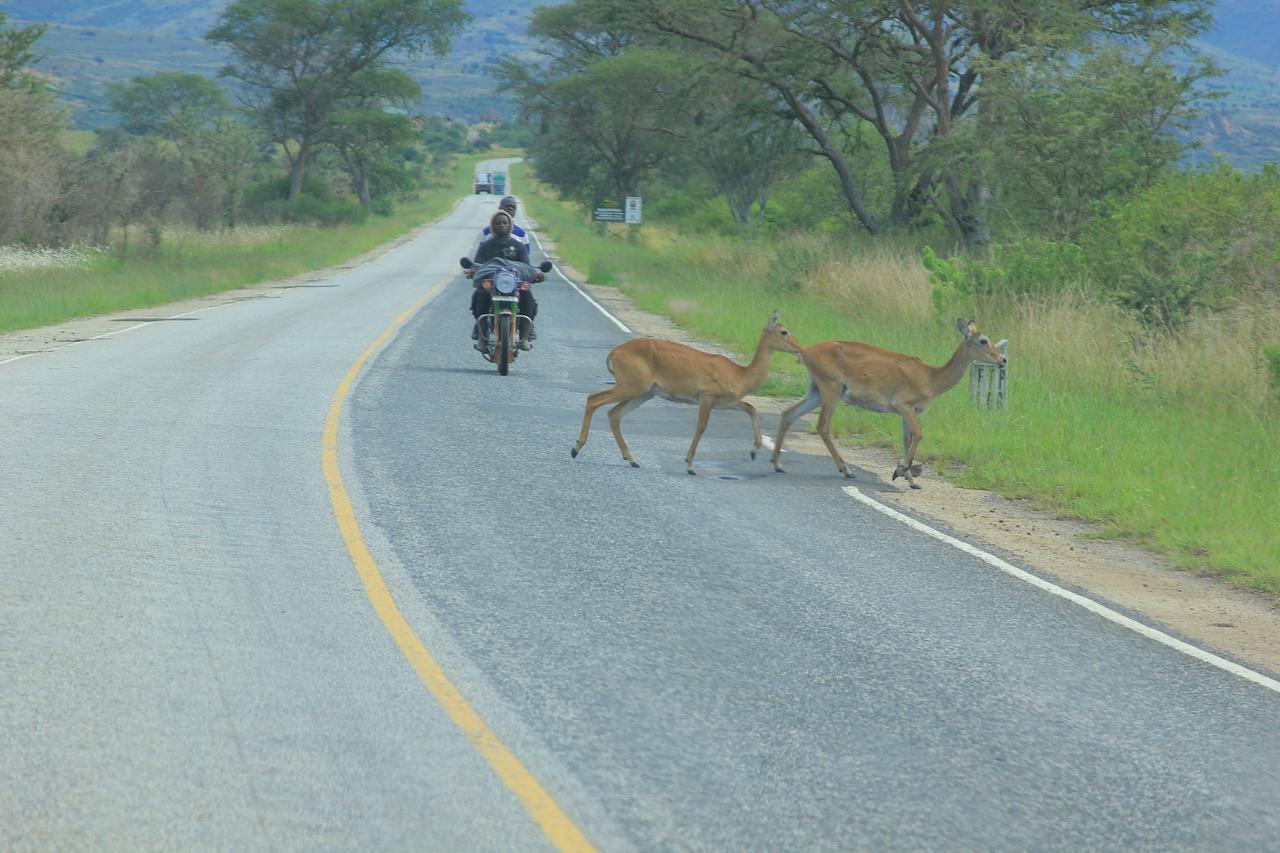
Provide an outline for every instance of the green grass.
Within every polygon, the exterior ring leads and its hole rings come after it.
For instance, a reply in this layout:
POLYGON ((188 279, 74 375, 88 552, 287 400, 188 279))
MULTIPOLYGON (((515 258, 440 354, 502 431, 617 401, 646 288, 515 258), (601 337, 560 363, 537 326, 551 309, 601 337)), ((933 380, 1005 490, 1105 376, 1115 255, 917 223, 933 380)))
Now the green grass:
MULTIPOLYGON (((925 434, 918 456, 963 486, 991 489, 1097 525, 1101 535, 1137 542, 1189 569, 1222 576, 1244 586, 1280 594, 1280 407, 1242 400, 1229 389, 1197 388, 1154 390, 1134 381, 1119 357, 1105 353, 1099 370, 1076 363, 1079 340, 1038 341, 1043 353, 1018 361, 1019 339, 1014 338, 1010 409, 996 413, 971 406, 964 383, 936 400, 922 420, 925 434)), ((779 309, 785 324, 805 345, 828 339, 862 340, 942 365, 959 339, 947 321, 870 312, 799 289, 771 270, 768 246, 704 234, 680 238, 653 224, 642 242, 597 235, 581 213, 526 178, 520 181, 527 211, 557 244, 560 255, 596 283, 615 284, 644 310, 666 315, 698 337, 717 341, 744 355, 751 352, 771 309, 779 309)), ((834 428, 849 440, 901 450, 899 418, 840 406, 834 428)), ((804 368, 780 356, 761 394, 798 397, 805 389, 804 368)), ((1015 323, 1013 311, 992 305, 980 325, 994 335, 1015 323)))
POLYGON ((61 322, 73 318, 149 306, 214 293, 334 265, 381 245, 448 211, 458 197, 470 191, 475 161, 495 156, 491 153, 459 158, 447 179, 422 190, 416 199, 400 204, 390 217, 370 217, 364 224, 329 228, 283 227, 256 241, 236 239, 235 232, 225 241, 169 232, 162 234, 158 246, 149 247, 147 239, 135 235, 126 261, 109 255, 98 255, 84 268, 53 268, 0 274, 0 333, 61 322))

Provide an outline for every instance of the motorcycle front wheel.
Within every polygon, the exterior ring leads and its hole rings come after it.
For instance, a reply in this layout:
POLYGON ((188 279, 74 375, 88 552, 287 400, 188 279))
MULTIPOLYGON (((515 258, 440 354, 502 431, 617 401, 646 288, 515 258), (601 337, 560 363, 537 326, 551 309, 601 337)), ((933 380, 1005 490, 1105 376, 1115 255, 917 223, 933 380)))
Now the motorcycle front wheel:
POLYGON ((499 374, 504 376, 508 374, 512 343, 512 316, 507 312, 498 317, 499 329, 497 348, 497 361, 499 374))

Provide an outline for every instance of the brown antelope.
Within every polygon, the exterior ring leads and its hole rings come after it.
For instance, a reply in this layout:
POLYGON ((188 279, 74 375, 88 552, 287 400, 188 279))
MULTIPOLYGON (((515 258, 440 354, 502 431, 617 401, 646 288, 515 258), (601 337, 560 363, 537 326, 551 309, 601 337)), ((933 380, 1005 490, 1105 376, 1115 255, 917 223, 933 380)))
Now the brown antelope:
POLYGON ((808 395, 782 413, 771 462, 778 473, 784 472, 779 461, 786 432, 796 418, 821 405, 817 430, 841 473, 850 479, 854 476, 839 453, 830 435, 832 415, 840 400, 871 411, 899 414, 903 420, 903 457, 891 477, 905 476, 912 489, 920 489, 914 478, 922 473, 922 467, 913 461, 922 435, 919 417, 935 399, 959 383, 970 364, 975 361, 1004 365, 1007 358, 976 327, 974 321, 957 320, 957 328, 964 339, 950 360, 941 367, 930 366, 916 358, 859 342, 826 341, 802 349, 801 357, 811 377, 808 395))
POLYGON ((614 387, 588 396, 580 435, 570 454, 575 459, 587 441, 592 417, 599 407, 613 403, 608 416, 614 436, 624 459, 639 468, 620 430, 621 418, 654 396, 699 406, 697 427, 685 459, 688 473, 692 475, 694 454, 713 408, 740 408, 751 417, 754 433, 753 460, 761 447, 762 439, 756 409, 741 399, 762 385, 769 372, 772 354, 778 350, 801 354, 802 348, 778 322, 778 314, 775 310, 762 333, 751 362, 744 367, 719 354, 707 353, 672 341, 650 338, 633 339, 614 348, 605 361, 615 379, 614 387))

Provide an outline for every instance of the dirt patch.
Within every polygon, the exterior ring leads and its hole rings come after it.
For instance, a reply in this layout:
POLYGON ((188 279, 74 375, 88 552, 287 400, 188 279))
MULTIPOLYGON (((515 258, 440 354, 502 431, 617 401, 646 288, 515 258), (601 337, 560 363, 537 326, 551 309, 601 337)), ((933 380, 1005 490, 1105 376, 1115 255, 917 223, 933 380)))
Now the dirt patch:
MULTIPOLYGON (((1280 673, 1280 599, 1238 588, 1218 579, 1194 575, 1155 554, 1121 542, 1087 538, 1098 531, 1079 521, 1060 518, 1032 507, 1027 501, 1007 499, 994 492, 958 488, 926 464, 921 490, 912 490, 888 479, 898 460, 894 454, 881 448, 842 445, 841 452, 849 465, 857 468, 855 484, 873 488, 874 497, 911 515, 957 533, 972 543, 1011 556, 1035 574, 1083 591, 1123 609, 1140 614, 1172 631, 1275 675, 1280 673)), ((643 312, 613 287, 583 284, 595 299, 638 334, 667 338, 737 358, 719 347, 692 339, 667 318, 643 312)), ((803 419, 787 438, 787 450, 830 459, 819 437, 804 430, 810 419, 803 419)), ((754 397, 747 398, 761 412, 779 413, 793 401, 754 397)), ((586 282, 581 273, 557 260, 562 269, 577 282, 586 282)), ((554 245, 544 240, 544 249, 554 254, 554 245)), ((837 476, 833 461, 830 469, 833 479, 837 476)))

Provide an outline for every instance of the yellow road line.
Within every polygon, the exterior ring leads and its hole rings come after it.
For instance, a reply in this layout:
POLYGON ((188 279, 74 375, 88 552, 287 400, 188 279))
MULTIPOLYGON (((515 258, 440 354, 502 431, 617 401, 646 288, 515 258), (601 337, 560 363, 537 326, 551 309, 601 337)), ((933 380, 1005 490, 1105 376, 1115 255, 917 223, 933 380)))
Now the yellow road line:
POLYGON ((562 851, 589 851, 594 849, 579 829, 517 758, 499 739, 451 682, 410 626, 399 609, 365 543, 340 473, 337 451, 340 418, 345 402, 362 367, 405 321, 440 292, 447 283, 447 279, 438 283, 424 296, 402 314, 362 353, 349 370, 336 391, 326 418, 323 437, 323 468, 337 522, 352 560, 374 610, 414 670, 451 719, 485 759, 555 846, 562 851))

